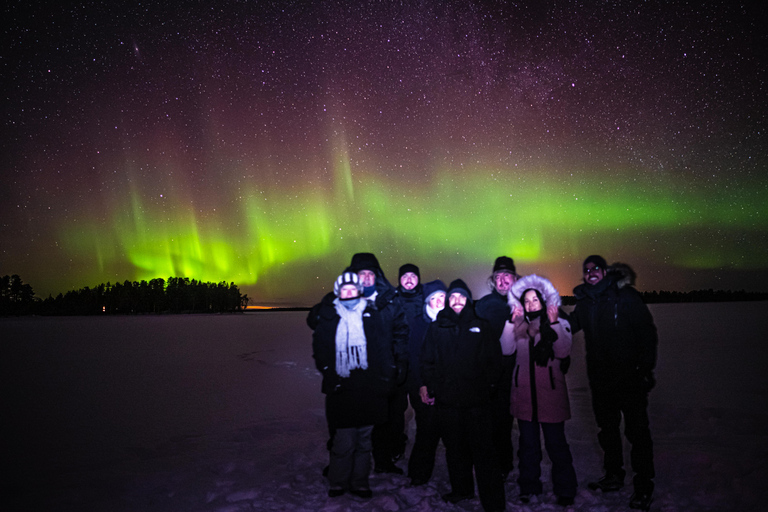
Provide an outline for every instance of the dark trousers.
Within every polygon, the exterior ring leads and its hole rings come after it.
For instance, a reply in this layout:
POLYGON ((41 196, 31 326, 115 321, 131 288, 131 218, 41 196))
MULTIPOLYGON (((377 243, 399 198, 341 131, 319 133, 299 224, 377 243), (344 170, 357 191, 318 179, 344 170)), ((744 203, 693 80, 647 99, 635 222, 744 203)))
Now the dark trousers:
POLYGON ((598 441, 604 453, 604 469, 607 474, 614 474, 623 478, 625 474, 623 458, 623 449, 620 428, 621 419, 623 413, 625 425, 625 435, 631 446, 631 464, 635 474, 633 481, 635 490, 652 493, 655 473, 653 458, 653 447, 647 410, 648 404, 648 394, 643 391, 624 391, 613 388, 609 389, 592 388, 592 402, 597 424, 599 428, 598 441))
POLYGON ((493 444, 498 455, 501 472, 506 475, 513 470, 514 452, 512 441, 513 417, 510 412, 511 381, 514 368, 514 356, 504 356, 502 368, 503 372, 492 402, 493 418, 493 444))
POLYGON ((570 497, 576 497, 577 481, 571 452, 565 436, 564 422, 554 423, 541 423, 522 420, 518 418, 519 438, 519 469, 520 473, 518 481, 521 494, 538 494, 542 493, 541 470, 542 453, 540 431, 543 432, 546 450, 552 464, 552 473, 553 491, 557 496, 570 497))
POLYGON ((356 428, 344 428, 336 429, 333 438, 333 443, 330 455, 330 461, 328 478, 332 489, 340 489, 365 490, 369 489, 369 480, 371 453, 371 439, 372 425, 356 428))
POLYGON ((414 410, 416 425, 416 434, 408 465, 408 476, 413 480, 427 482, 431 477, 434 469, 436 453, 440 439, 436 410, 436 406, 424 404, 421 400, 419 393, 412 391, 409 395, 411 405, 414 410))
POLYGON ((407 438, 405 431, 405 415, 408 405, 407 388, 403 386, 398 386, 389 398, 388 407, 388 417, 386 422, 375 425, 372 436, 374 462, 376 466, 385 467, 404 454, 407 438))
POLYGON ((439 429, 446 451, 446 459, 452 491, 453 493, 470 495, 474 494, 473 466, 481 504, 485 510, 499 510, 505 508, 505 491, 496 453, 492 441, 493 423, 491 406, 460 408, 437 406, 439 429))

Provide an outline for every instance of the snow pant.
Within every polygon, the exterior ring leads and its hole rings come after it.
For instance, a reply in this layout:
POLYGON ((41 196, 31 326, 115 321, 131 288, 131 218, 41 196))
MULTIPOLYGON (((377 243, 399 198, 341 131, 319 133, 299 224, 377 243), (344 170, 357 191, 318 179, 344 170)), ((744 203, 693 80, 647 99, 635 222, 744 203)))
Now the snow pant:
POLYGON ((541 472, 542 453, 540 431, 543 432, 546 450, 552 463, 552 473, 553 491, 558 496, 575 498, 577 490, 577 480, 571 452, 565 436, 564 422, 554 423, 542 423, 522 420, 518 418, 519 438, 519 468, 520 474, 518 480, 521 495, 526 494, 538 494, 542 493, 541 472))
POLYGON ((435 405, 424 404, 417 390, 409 393, 412 408, 414 409, 416 425, 416 434, 408 465, 408 476, 413 480, 427 482, 431 477, 434 469, 436 453, 440 438, 435 405))
POLYGON ((438 406, 436 408, 440 434, 446 449, 446 459, 452 493, 467 495, 474 495, 473 465, 480 500, 484 510, 500 510, 506 508, 504 484, 498 463, 498 459, 492 442, 493 422, 491 405, 465 408, 438 406))
POLYGON ((512 439, 513 422, 514 418, 511 414, 510 409, 511 383, 514 369, 515 355, 511 356, 503 356, 502 375, 493 398, 492 406, 493 414, 493 443, 499 459, 500 469, 505 476, 513 470, 514 454, 512 439))
POLYGON ((407 387, 398 385, 388 399, 388 414, 386 422, 375 425, 372 436, 373 446, 373 457, 376 466, 385 467, 390 465, 404 454, 406 445, 407 437, 405 433, 405 413, 408 406, 407 387))
POLYGON ((342 428, 336 429, 333 438, 333 444, 330 455, 330 464, 328 478, 332 489, 350 489, 354 490, 369 489, 369 476, 371 468, 371 434, 374 426, 365 426, 356 428, 342 428))
POLYGON ((624 390, 612 388, 592 388, 592 401, 596 422, 599 428, 598 441, 604 453, 604 467, 606 474, 612 474, 623 478, 625 474, 623 458, 623 448, 620 430, 621 417, 623 413, 625 426, 625 435, 631 446, 630 456, 632 468, 635 473, 633 481, 635 490, 649 493, 653 491, 654 485, 652 480, 655 476, 652 441, 647 410, 648 404, 648 392, 636 390, 624 390))

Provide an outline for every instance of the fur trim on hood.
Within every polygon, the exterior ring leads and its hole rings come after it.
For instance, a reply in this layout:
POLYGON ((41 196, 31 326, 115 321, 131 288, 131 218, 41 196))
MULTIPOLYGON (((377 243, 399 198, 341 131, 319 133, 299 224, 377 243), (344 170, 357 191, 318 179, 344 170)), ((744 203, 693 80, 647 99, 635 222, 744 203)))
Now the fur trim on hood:
POLYGON ((609 267, 608 271, 614 275, 614 278, 618 288, 622 288, 628 285, 630 286, 634 286, 636 281, 636 273, 627 263, 615 262, 609 267))
POLYGON ((528 289, 537 289, 542 296, 547 306, 554 304, 560 307, 561 303, 560 295, 551 282, 545 278, 534 274, 532 274, 521 278, 513 285, 508 293, 508 303, 513 312, 516 307, 523 307, 520 301, 522 293, 528 289))

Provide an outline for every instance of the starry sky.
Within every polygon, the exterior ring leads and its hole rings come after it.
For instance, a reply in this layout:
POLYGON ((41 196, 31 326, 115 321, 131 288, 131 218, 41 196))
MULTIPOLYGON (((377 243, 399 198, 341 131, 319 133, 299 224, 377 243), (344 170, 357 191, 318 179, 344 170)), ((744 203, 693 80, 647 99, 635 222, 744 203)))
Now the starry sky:
POLYGON ((520 274, 542 273, 565 295, 581 280, 581 261, 592 252, 634 266, 640 290, 746 289, 768 291, 768 63, 765 8, 760 2, 606 1, 411 1, 149 2, 5 3, 2 51, 3 125, 0 177, 0 275, 19 273, 39 297, 102 283, 175 276, 236 283, 258 305, 312 305, 357 252, 375 252, 391 282, 404 262, 420 265, 423 279, 465 279, 480 297, 496 255, 513 256, 520 274))

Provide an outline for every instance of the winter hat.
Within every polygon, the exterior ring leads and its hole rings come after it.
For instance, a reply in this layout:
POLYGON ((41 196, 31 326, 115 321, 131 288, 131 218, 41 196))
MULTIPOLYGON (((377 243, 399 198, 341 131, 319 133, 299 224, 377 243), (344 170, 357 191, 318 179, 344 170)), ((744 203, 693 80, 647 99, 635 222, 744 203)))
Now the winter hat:
POLYGON ((420 280, 420 274, 419 267, 410 263, 408 263, 401 266, 399 270, 398 280, 402 278, 403 275, 409 272, 414 273, 420 280))
POLYGON ((430 299, 435 293, 440 292, 446 293, 447 289, 444 283, 440 280, 435 280, 424 284, 423 291, 425 299, 425 303, 428 303, 430 299))
POLYGON ((601 256, 597 255, 589 255, 584 261, 582 265, 583 271, 586 271, 586 266, 588 263, 592 263, 596 266, 603 270, 607 270, 607 263, 605 259, 601 256))
POLYGON ((460 279, 455 279, 457 280, 452 281, 450 285, 446 294, 448 298, 455 293, 459 293, 465 296, 470 303, 472 300, 472 296, 471 292, 468 287, 464 281, 460 279))
POLYGON ((375 255, 371 253, 357 253, 353 255, 350 266, 350 270, 354 272, 359 272, 362 270, 370 270, 377 274, 377 276, 381 274, 381 268, 375 255))
POLYGON ((354 285, 357 289, 359 293, 362 293, 363 289, 362 283, 361 283, 357 274, 353 272, 345 272, 336 279, 334 286, 334 294, 338 297, 340 294, 341 288, 346 285, 354 285))
POLYGON ((516 270, 515 265, 513 259, 506 256, 499 256, 495 261, 493 269, 493 274, 500 272, 509 272, 516 275, 516 270))

